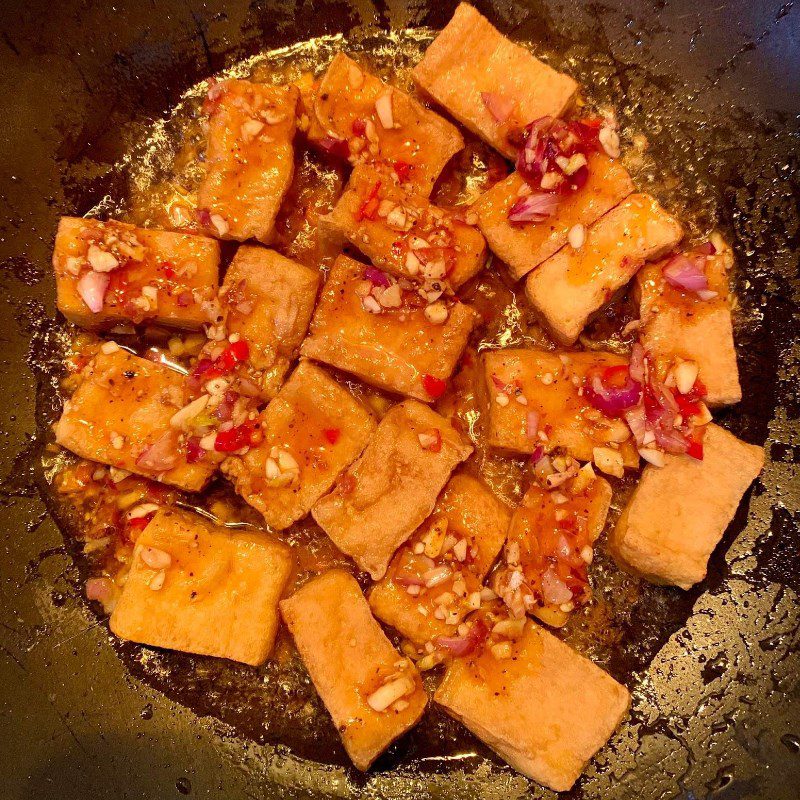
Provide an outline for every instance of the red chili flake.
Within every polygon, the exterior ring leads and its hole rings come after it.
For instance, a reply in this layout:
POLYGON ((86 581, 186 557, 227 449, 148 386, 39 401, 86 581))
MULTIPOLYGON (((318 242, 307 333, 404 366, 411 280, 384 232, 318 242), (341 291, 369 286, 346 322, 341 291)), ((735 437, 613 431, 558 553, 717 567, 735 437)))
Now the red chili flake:
POLYGON ((252 426, 246 423, 225 431, 218 432, 214 444, 215 450, 219 452, 233 452, 249 446, 252 430, 252 426))
POLYGON ((330 444, 335 445, 339 439, 341 434, 340 429, 336 428, 332 428, 328 429, 324 429, 323 433, 325 437, 330 444))
POLYGON ((346 139, 341 139, 325 136, 319 142, 319 147, 326 153, 338 158, 347 159, 350 154, 349 145, 346 139))
POLYGON ((706 430, 706 426, 693 429, 687 450, 687 455, 697 460, 703 460, 704 453, 703 446, 703 439, 706 430))
POLYGON ((381 180, 373 185, 356 214, 356 221, 361 221, 365 219, 372 220, 376 218, 378 208, 380 204, 380 198, 377 196, 381 186, 381 180))
POLYGON ((429 374, 425 374, 422 379, 422 384, 424 389, 429 396, 434 399, 437 399, 443 395, 446 389, 446 381, 435 377, 429 374))
POLYGON ((352 124, 352 131, 355 136, 364 136, 366 132, 366 119, 355 119, 352 124))
POLYGON ((393 167, 401 183, 404 183, 408 181, 410 177, 410 172, 412 168, 412 164, 399 160, 394 162, 393 167))
POLYGON ((197 463, 203 460, 206 452, 200 444, 200 437, 190 437, 187 442, 186 447, 186 457, 187 463, 192 464, 197 463))
POLYGON ((155 516, 155 512, 151 512, 145 516, 127 520, 128 527, 131 529, 140 531, 144 529, 155 516))
POLYGON ((161 268, 166 278, 171 280, 171 279, 175 278, 176 274, 175 270, 168 264, 162 264, 161 268))
POLYGON ((231 372, 235 368, 238 363, 245 361, 249 358, 249 346, 246 340, 241 340, 230 344, 226 349, 213 363, 213 368, 223 373, 231 372))

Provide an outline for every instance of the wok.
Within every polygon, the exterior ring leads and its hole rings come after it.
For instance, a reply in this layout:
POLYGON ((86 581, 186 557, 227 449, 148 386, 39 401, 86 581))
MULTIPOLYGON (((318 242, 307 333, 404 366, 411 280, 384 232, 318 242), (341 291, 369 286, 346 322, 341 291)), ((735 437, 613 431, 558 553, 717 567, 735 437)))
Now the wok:
MULTIPOLYGON (((190 84, 254 52, 325 34, 445 24, 456 0, 279 2, 272 0, 117 0, 113 3, 5 1, 0 10, 0 278, 6 301, 1 304, 0 499, 0 794, 5 798, 328 797, 443 798, 542 797, 551 795, 517 775, 435 709, 366 776, 348 766, 331 726, 304 723, 298 709, 317 702, 306 678, 285 686, 273 671, 219 670, 204 659, 180 656, 184 679, 176 681, 171 657, 112 641, 104 621, 84 603, 78 546, 58 529, 46 491, 42 457, 56 408, 57 354, 64 327, 57 319, 49 259, 58 215, 79 214, 126 190, 125 166, 118 163, 145 123, 163 116, 190 84)), ((800 556, 798 396, 798 149, 800 98, 800 8, 791 3, 734 0, 714 5, 683 0, 579 2, 572 0, 476 3, 503 31, 567 58, 567 68, 621 110, 623 124, 648 130, 656 159, 674 171, 681 201, 697 197, 701 215, 719 219, 737 254, 737 339, 745 400, 722 415, 723 424, 748 441, 766 444, 767 464, 711 562, 708 580, 691 592, 648 587, 620 623, 608 669, 634 693, 632 714, 569 796, 580 798, 796 798, 800 792, 799 628, 800 556)))

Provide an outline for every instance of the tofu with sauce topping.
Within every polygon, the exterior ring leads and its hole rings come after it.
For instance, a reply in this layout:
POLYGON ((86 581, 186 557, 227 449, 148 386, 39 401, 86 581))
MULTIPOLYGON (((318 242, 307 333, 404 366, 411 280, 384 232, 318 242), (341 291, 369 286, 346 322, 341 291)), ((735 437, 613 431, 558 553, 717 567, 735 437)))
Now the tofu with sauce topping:
POLYGON ((238 335, 249 343, 249 362, 259 375, 258 383, 265 397, 270 398, 277 393, 306 333, 313 312, 321 274, 270 249, 245 245, 238 249, 227 271, 220 295, 227 334, 238 335))
POLYGON ((454 636, 458 625, 479 603, 483 580, 503 546, 510 521, 510 511, 481 481, 465 474, 456 474, 450 480, 437 501, 432 514, 396 554, 385 577, 372 587, 369 593, 370 608, 377 617, 420 647, 437 636, 454 636))
POLYGON ((384 274, 342 254, 336 261, 323 288, 311 325, 310 332, 301 348, 301 354, 355 375, 373 386, 426 401, 434 400, 443 392, 477 320, 477 314, 472 308, 454 299, 443 298, 429 304, 415 291, 387 278, 384 274), (371 281, 370 276, 375 272, 385 287, 371 281), (430 316, 433 309, 442 314, 437 318, 430 316))
POLYGON ((630 702, 629 691, 605 672, 535 623, 529 622, 511 657, 497 660, 488 648, 478 655, 454 660, 449 667, 434 697, 435 701, 519 772, 555 791, 565 791, 571 788, 587 763, 608 740, 627 713, 630 702))
POLYGON ((450 21, 431 44, 413 72, 415 83, 467 128, 508 157, 515 157, 516 150, 508 137, 531 122, 545 116, 559 117, 569 108, 578 89, 577 81, 545 64, 526 49, 510 41, 471 5, 461 2, 450 21))
POLYGON ((715 407, 738 403, 742 396, 735 351, 728 283, 728 272, 734 263, 731 249, 718 238, 719 249, 715 254, 705 257, 705 274, 708 281, 708 292, 716 292, 715 296, 704 300, 694 292, 689 292, 670 285, 664 277, 663 270, 670 259, 645 266, 636 276, 640 300, 640 341, 655 362, 663 377, 677 361, 694 361, 699 369, 699 377, 707 391, 704 401, 710 406, 715 407))
POLYGON ((314 119, 309 131, 309 139, 324 148, 342 150, 352 164, 381 162, 390 165, 400 162, 408 172, 410 182, 422 196, 429 196, 439 175, 452 156, 464 148, 463 137, 455 126, 398 88, 389 85, 370 73, 341 51, 334 58, 321 79, 312 101, 314 119))
POLYGON ((356 580, 343 570, 332 570, 312 580, 280 604, 281 612, 316 689, 332 718, 349 756, 358 770, 367 770, 377 757, 395 740, 417 724, 428 702, 421 678, 414 664, 394 648, 373 616, 356 580))
POLYGON ((208 304, 214 300, 219 280, 220 247, 214 239, 201 236, 140 228, 122 222, 68 217, 63 217, 59 223, 53 256, 59 311, 72 323, 91 330, 106 330, 125 323, 152 324, 187 330, 199 330, 204 323, 210 322, 208 304))
POLYGON ((617 290, 626 285, 646 261, 660 258, 676 246, 683 234, 680 223, 662 209, 655 199, 646 194, 633 194, 588 228, 583 245, 577 250, 567 246, 538 266, 526 279, 526 293, 530 302, 558 342, 571 345, 579 336, 592 314, 606 305, 617 290))
POLYGON ((397 276, 406 277, 414 281, 439 278, 442 272, 449 289, 455 290, 483 269, 486 257, 486 244, 480 232, 450 211, 439 209, 413 192, 413 188, 399 179, 395 170, 379 170, 367 165, 355 167, 345 191, 331 213, 323 222, 356 247, 379 268, 397 276))
POLYGON ((338 475, 358 457, 366 446, 376 427, 371 413, 356 400, 347 389, 311 362, 302 361, 281 390, 260 415, 259 424, 263 440, 242 456, 230 456, 223 462, 222 471, 234 483, 236 490, 248 503, 259 511, 270 526, 277 529, 284 529, 308 514, 312 507, 333 485, 338 475))
POLYGON ((265 243, 269 242, 283 197, 290 187, 294 173, 293 141, 296 128, 296 112, 299 95, 296 86, 276 86, 232 79, 212 85, 204 108, 209 112, 208 139, 205 159, 206 173, 198 189, 198 207, 201 221, 209 233, 220 238, 241 241, 253 238, 265 243))
POLYGON ((623 420, 610 418, 591 405, 582 390, 588 374, 594 370, 603 370, 628 364, 627 360, 614 354, 605 352, 552 352, 532 349, 511 348, 483 353, 479 389, 483 407, 485 440, 488 446, 510 453, 532 454, 541 447, 543 453, 563 447, 575 458, 582 461, 592 461, 594 448, 603 447, 618 449, 625 467, 638 467, 639 458, 635 443, 627 425, 623 420))
POLYGON ((332 492, 317 502, 312 511, 313 517, 340 550, 350 557, 375 580, 382 578, 394 553, 412 534, 432 512, 438 496, 454 469, 472 453, 472 449, 446 419, 418 401, 407 400, 390 409, 383 418, 364 453, 338 480, 332 492))
POLYGON ((110 618, 110 628, 118 637, 151 646, 224 658, 256 666, 262 664, 271 653, 278 626, 278 603, 293 568, 290 548, 266 534, 227 530, 194 514, 169 508, 159 511, 139 536, 131 560, 131 567, 118 602, 110 618))
POLYGON ((519 199, 527 184, 517 172, 498 183, 478 198, 473 207, 479 218, 479 226, 491 249, 508 267, 510 273, 515 280, 520 279, 567 244, 570 231, 577 225, 589 226, 627 197, 634 189, 632 180, 623 166, 603 153, 589 153, 588 158, 588 177, 585 185, 573 193, 561 196, 556 211, 541 222, 514 223, 508 220, 510 209, 519 199))
POLYGON ((55 429, 57 443, 82 457, 125 470, 190 491, 200 491, 215 471, 221 456, 213 451, 205 451, 199 460, 187 461, 187 434, 171 424, 172 417, 189 403, 185 377, 167 366, 138 357, 107 342, 101 351, 85 368, 78 389, 64 405, 64 409, 55 429))
POLYGON ((743 442, 724 429, 712 423, 707 425, 703 441, 703 460, 697 460, 686 455, 666 455, 665 467, 646 466, 635 490, 609 538, 609 548, 620 566, 653 582, 678 586, 685 590, 705 579, 708 560, 733 518, 745 492, 762 470, 764 462, 763 448, 743 442))

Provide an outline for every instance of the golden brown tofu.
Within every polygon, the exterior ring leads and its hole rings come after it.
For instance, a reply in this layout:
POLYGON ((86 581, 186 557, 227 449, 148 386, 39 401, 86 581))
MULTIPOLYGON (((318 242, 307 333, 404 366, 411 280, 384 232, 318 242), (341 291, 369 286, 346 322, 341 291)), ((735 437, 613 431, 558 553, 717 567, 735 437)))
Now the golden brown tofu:
POLYGON ((289 188, 294 174, 293 143, 296 126, 296 111, 299 94, 295 86, 275 86, 231 79, 211 86, 205 108, 209 112, 208 142, 206 152, 206 173, 198 190, 198 206, 201 221, 209 233, 220 238, 241 241, 252 238, 265 242, 269 242, 282 199, 289 188))
POLYGON ((209 321, 209 303, 214 299, 219 280, 219 243, 207 237, 139 228, 121 222, 65 217, 60 220, 53 253, 58 309, 72 323, 93 330, 106 330, 123 323, 149 323, 195 331, 209 321))
POLYGON ((479 605, 483 579, 493 564, 504 543, 510 519, 509 511, 480 480, 458 473, 452 477, 439 498, 432 514, 394 556, 386 576, 369 590, 369 603, 375 615, 419 646, 438 636, 454 636, 459 623, 479 605))
POLYGON ((695 362, 699 368, 699 377, 707 391, 704 401, 713 407, 737 403, 742 399, 734 344, 727 274, 733 263, 733 253, 726 245, 715 254, 705 258, 705 269, 709 290, 717 293, 715 297, 703 301, 697 294, 670 285, 664 277, 663 270, 670 259, 646 266, 636 275, 640 298, 640 342, 653 358, 663 378, 675 361, 687 360, 695 362))
POLYGON ((513 657, 497 660, 487 648, 479 656, 453 660, 433 699, 515 769, 530 778, 556 791, 567 791, 580 775, 585 765, 607 741, 627 713, 631 697, 627 689, 598 667, 535 623, 528 622, 524 636, 515 644, 513 657))
POLYGON ((529 274, 526 280, 526 293, 532 305, 543 319, 556 339, 563 344, 571 344, 577 339, 592 314, 607 304, 615 292, 633 277, 645 261, 657 259, 671 250, 682 238, 681 224, 664 211, 654 198, 643 194, 633 194, 615 208, 596 221, 586 232, 585 241, 580 249, 565 247, 529 274))
POLYGON ((325 284, 311 324, 310 333, 301 347, 302 355, 324 362, 355 375, 374 386, 427 401, 435 400, 445 389, 444 383, 452 374, 478 316, 472 308, 453 299, 442 299, 428 305, 414 289, 402 289, 400 284, 392 282, 393 306, 385 306, 388 295, 375 296, 384 288, 370 282, 370 267, 342 255, 336 261, 325 284), (443 319, 430 318, 430 309, 442 309, 443 319))
POLYGON ((666 455, 665 467, 646 466, 641 479, 609 538, 610 549, 620 565, 654 582, 675 585, 685 590, 704 579, 708 560, 735 514, 744 493, 763 468, 764 459, 763 448, 745 443, 715 424, 708 424, 703 440, 703 459, 698 460, 685 455, 666 455))
POLYGON ((359 460, 341 476, 332 492, 321 499, 312 510, 313 517, 343 553, 352 557, 361 569, 369 572, 374 580, 382 578, 394 553, 429 516, 442 489, 456 466, 471 454, 472 449, 446 419, 419 402, 407 400, 390 409, 379 424, 376 432, 359 460))
POLYGON ((171 426, 171 419, 189 402, 186 381, 183 375, 163 365, 133 355, 109 342, 84 370, 80 386, 71 398, 65 402, 62 415, 56 426, 56 439, 59 444, 80 456, 122 469, 190 491, 200 491, 215 470, 222 457, 213 451, 201 453, 198 461, 187 453, 188 436, 180 427, 171 426))
POLYGON ((527 185, 517 172, 494 186, 477 200, 473 207, 479 218, 479 226, 491 249, 508 267, 513 279, 520 279, 567 244, 569 231, 578 223, 587 227, 613 208, 634 190, 632 180, 623 166, 602 153, 591 153, 588 157, 588 178, 585 185, 575 192, 561 197, 555 213, 541 222, 514 223, 508 220, 509 211, 527 185))
POLYGON ((233 481, 237 492, 263 515, 269 526, 282 530, 309 513, 314 503, 332 487, 337 476, 361 454, 376 426, 371 414, 341 385, 320 368, 303 360, 281 390, 260 415, 260 424, 263 440, 244 455, 227 457, 222 466, 223 473, 233 481))
POLYGON ((579 86, 572 78, 549 67, 524 48, 513 43, 499 32, 471 5, 461 2, 450 21, 433 42, 413 72, 415 82, 462 124, 508 157, 513 157, 516 151, 508 136, 536 119, 546 116, 559 117, 570 105, 579 86))
POLYGON ((398 181, 394 172, 363 165, 354 169, 347 188, 325 223, 355 246, 378 267, 390 273, 416 281, 443 278, 449 289, 456 289, 483 269, 486 257, 486 244, 480 232, 453 213, 436 207, 423 198, 410 192, 408 185, 398 181))
POLYGON ((226 274, 220 295, 227 334, 237 334, 249 343, 249 361, 258 374, 258 385, 263 389, 263 396, 270 398, 277 393, 306 333, 313 312, 321 274, 270 249, 252 246, 242 246, 237 251, 226 274))
POLYGON ((487 445, 504 451, 531 454, 541 447, 544 454, 558 447, 565 448, 575 459, 591 461, 595 447, 609 447, 620 450, 626 467, 638 467, 639 459, 635 443, 624 420, 609 418, 589 403, 582 391, 588 372, 628 364, 625 359, 612 353, 600 352, 555 352, 511 348, 483 353, 480 390, 484 415, 484 429, 487 445))
POLYGON ((278 625, 278 603, 291 572, 292 558, 290 548, 263 533, 233 532, 209 523, 197 515, 170 508, 159 511, 139 536, 131 560, 131 567, 119 600, 110 619, 110 629, 119 637, 152 646, 230 659, 252 665, 263 664, 272 650, 278 625))
POLYGON ((415 725, 423 714, 428 698, 414 664, 395 650, 372 615, 356 580, 343 570, 332 570, 314 579, 280 604, 281 612, 317 691, 331 716, 350 758, 358 769, 366 770, 391 743, 415 725))
POLYGON ((463 138, 456 127, 402 91, 385 83, 365 70, 343 53, 337 53, 321 80, 312 103, 316 124, 309 129, 309 138, 325 146, 335 142, 346 149, 352 164, 381 162, 392 165, 399 162, 408 174, 408 180, 424 197, 429 195, 437 178, 451 157, 465 146, 463 138))

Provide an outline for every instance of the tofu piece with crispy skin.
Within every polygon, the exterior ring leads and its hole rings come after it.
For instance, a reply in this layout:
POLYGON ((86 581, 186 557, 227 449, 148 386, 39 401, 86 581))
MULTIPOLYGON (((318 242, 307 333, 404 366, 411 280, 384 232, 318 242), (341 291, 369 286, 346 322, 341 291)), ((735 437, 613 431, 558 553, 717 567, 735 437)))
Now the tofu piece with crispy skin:
POLYGON ((476 311, 454 299, 443 298, 433 306, 445 309, 446 320, 430 321, 426 304, 414 289, 402 289, 395 281, 390 288, 395 295, 393 307, 385 307, 374 295, 382 288, 369 283, 370 268, 342 254, 336 261, 323 288, 311 325, 310 332, 301 348, 301 354, 350 373, 379 388, 427 401, 435 400, 444 390, 444 382, 451 376, 477 318, 476 311))
POLYGON ((554 214, 540 222, 513 223, 508 218, 510 210, 527 184, 517 172, 493 186, 478 199, 472 208, 479 216, 479 226, 491 249, 508 267, 510 273, 515 280, 520 279, 567 244, 569 231, 576 225, 589 226, 627 197, 634 189, 632 180, 623 166, 603 153, 591 153, 588 157, 588 177, 585 185, 573 193, 562 196, 554 214))
POLYGON ((570 105, 579 87, 576 81, 542 62, 525 48, 511 42, 471 5, 461 2, 448 24, 431 44, 413 72, 415 83, 467 128, 508 157, 514 157, 516 151, 508 136, 536 119, 546 116, 560 117, 570 105))
POLYGON ((209 234, 224 239, 242 241, 253 238, 265 243, 270 240, 281 203, 291 184, 294 173, 293 141, 296 128, 296 111, 299 93, 295 86, 276 86, 232 79, 212 85, 204 109, 209 113, 208 138, 205 160, 206 172, 198 190, 198 206, 201 222, 209 234))
POLYGON ((373 616, 356 580, 343 570, 332 570, 310 581, 280 605, 282 615, 317 691, 331 716, 349 756, 358 770, 367 770, 377 757, 395 740, 417 724, 428 702, 421 678, 414 664, 394 648, 373 616))
POLYGON ((425 197, 429 196, 439 175, 452 156, 464 147, 463 137, 455 126, 406 93, 385 83, 341 52, 335 56, 320 81, 312 102, 314 118, 308 134, 311 141, 346 157, 352 164, 381 162, 390 166, 399 162, 408 174, 408 181, 425 197))
POLYGON ((139 536, 131 560, 131 568, 118 602, 110 618, 110 629, 119 637, 151 646, 224 658, 252 665, 261 665, 271 653, 279 622, 278 603, 291 573, 292 557, 289 547, 263 533, 233 532, 208 522, 197 515, 167 507, 159 511, 139 536))
POLYGON ((258 373, 258 383, 267 399, 273 397, 281 387, 292 360, 296 357, 312 316, 320 280, 320 273, 266 248, 245 245, 238 249, 227 271, 220 295, 226 331, 247 341, 249 346, 249 362, 258 373))
POLYGON ((695 361, 699 368, 699 377, 707 391, 704 401, 713 408, 740 402, 742 396, 735 350, 728 282, 728 272, 734 263, 731 249, 719 240, 721 247, 715 254, 705 257, 689 251, 688 256, 704 259, 704 269, 710 290, 717 293, 715 297, 703 301, 697 294, 669 285, 662 272, 669 260, 647 265, 637 275, 640 303, 640 341, 655 362, 663 377, 674 363, 683 360, 695 361))
POLYGON ((390 409, 383 418, 364 453, 339 479, 333 491, 317 502, 312 511, 313 517, 342 552, 349 556, 376 581, 382 578, 394 553, 412 534, 432 512, 439 494, 457 465, 471 455, 472 449, 447 420, 417 401, 407 400, 390 409))
POLYGON ((477 655, 453 660, 434 697, 435 701, 519 772, 555 791, 566 791, 572 787, 587 763, 608 740, 627 713, 630 702, 629 691, 605 672, 535 623, 528 621, 523 637, 515 643, 513 656, 497 660, 487 648, 477 655))
POLYGON ((480 480, 464 474, 456 474, 450 480, 437 501, 433 513, 394 556, 385 577, 372 587, 369 593, 370 606, 377 617, 419 646, 439 636, 455 636, 458 625, 480 602, 482 582, 503 546, 510 521, 510 511, 480 480), (450 570, 451 576, 429 588, 425 584, 425 573, 443 566, 450 570))
POLYGON ((685 590, 705 579, 708 561, 733 518, 745 492, 762 470, 764 462, 763 448, 743 442, 724 429, 712 423, 707 426, 703 441, 703 460, 697 460, 685 455, 667 455, 664 468, 647 465, 635 490, 609 538, 609 548, 620 566, 653 582, 678 586, 685 590))
POLYGON ((584 244, 577 250, 567 246, 537 267, 526 279, 526 293, 530 302, 558 341, 563 344, 572 344, 579 336, 592 314, 607 304, 615 292, 626 284, 646 261, 660 258, 676 246, 683 234, 680 223, 663 209, 654 198, 644 194, 632 194, 619 205, 596 221, 586 232, 584 244))
POLYGON ((259 417, 259 425, 264 439, 242 456, 232 455, 223 462, 222 471, 234 483, 236 490, 248 503, 259 511, 270 526, 277 529, 284 529, 308 514, 315 502, 331 489, 338 475, 360 455, 376 428, 372 415, 347 389, 311 362, 301 361, 284 386, 259 417))
POLYGON ((220 249, 218 242, 208 237, 140 228, 122 222, 68 217, 63 217, 59 223, 53 255, 58 309, 72 323, 91 330, 106 330, 123 323, 152 324, 187 330, 199 330, 204 323, 210 322, 208 303, 214 300, 219 280, 220 249))
POLYGON ((356 247, 378 267, 394 275, 418 281, 433 277, 438 278, 443 270, 449 288, 456 289, 483 269, 486 257, 486 244, 480 232, 451 211, 440 209, 414 193, 408 183, 399 182, 394 171, 380 170, 368 165, 355 167, 345 191, 331 213, 325 219, 325 223, 356 247))
POLYGON ((67 402, 55 429, 56 442, 82 457, 122 469, 190 491, 199 491, 209 480, 221 458, 218 453, 206 451, 201 461, 187 462, 187 434, 169 424, 174 415, 189 402, 185 376, 164 365, 147 360, 118 348, 112 352, 101 352, 85 367, 80 386, 67 402))
POLYGON ((625 421, 608 417, 589 403, 582 391, 588 373, 628 364, 627 360, 613 353, 601 352, 554 352, 517 348, 502 349, 482 354, 479 390, 484 416, 484 439, 490 447, 512 453, 533 454, 539 447, 545 453, 557 448, 565 448, 577 460, 592 461, 594 447, 610 447, 619 449, 626 467, 638 467, 639 458, 635 442, 625 421))

